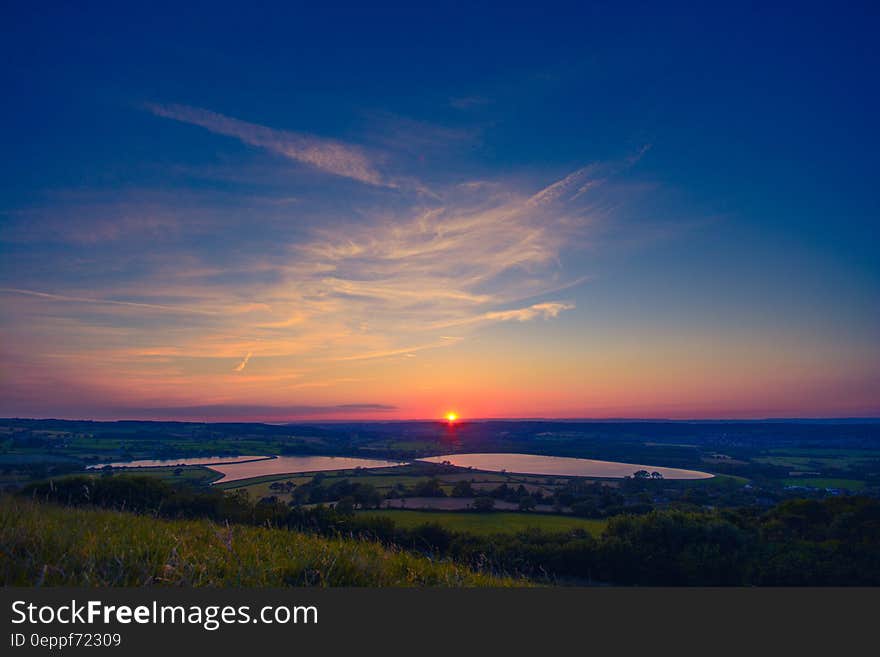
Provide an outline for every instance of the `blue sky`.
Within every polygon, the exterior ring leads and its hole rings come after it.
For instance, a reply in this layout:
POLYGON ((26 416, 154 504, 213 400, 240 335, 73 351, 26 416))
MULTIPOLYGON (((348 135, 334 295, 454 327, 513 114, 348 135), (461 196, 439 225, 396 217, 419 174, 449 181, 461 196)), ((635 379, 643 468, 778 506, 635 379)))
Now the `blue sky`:
POLYGON ((256 420, 321 415, 427 417, 455 406, 465 415, 718 417, 876 414, 880 409, 880 269, 877 264, 878 28, 877 7, 792 4, 702 8, 646 3, 360 7, 169 5, 71 7, 20 3, 8 9, 3 28, 2 181, 0 185, 0 321, 4 415, 186 417, 185 408, 256 420))

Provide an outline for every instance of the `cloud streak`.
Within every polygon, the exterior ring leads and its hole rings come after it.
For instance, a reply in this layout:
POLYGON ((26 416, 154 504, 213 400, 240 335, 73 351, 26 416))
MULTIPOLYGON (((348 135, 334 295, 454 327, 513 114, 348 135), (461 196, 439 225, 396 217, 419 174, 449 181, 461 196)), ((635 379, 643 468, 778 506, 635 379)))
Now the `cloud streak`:
POLYGON ((575 309, 574 304, 555 302, 544 302, 521 308, 501 311, 492 311, 471 317, 434 324, 434 328, 444 328, 456 326, 463 326, 482 323, 515 321, 524 322, 540 318, 551 319, 558 317, 561 312, 575 309))
POLYGON ((428 349, 432 349, 451 346, 463 339, 459 337, 452 337, 442 336, 439 340, 431 343, 404 347, 388 350, 378 351, 348 356, 339 357, 335 360, 342 361, 347 361, 368 360, 400 356, 409 357, 413 357, 416 352, 428 349))
POLYGON ((234 368, 234 371, 239 372, 243 371, 247 365, 253 353, 248 352, 241 362, 234 368))
POLYGON ((355 403, 351 404, 321 405, 267 405, 245 404, 221 404, 155 407, 130 407, 118 408, 115 412, 123 417, 174 420, 218 421, 261 418, 274 421, 295 420, 303 417, 345 415, 361 413, 386 413, 396 410, 396 406, 382 403, 355 403))
POLYGON ((33 290, 13 288, 0 288, 0 293, 34 297, 52 301, 61 302, 117 306, 152 311, 189 314, 212 315, 216 314, 214 311, 189 307, 125 301, 78 296, 57 294, 33 290))
POLYGON ((286 130, 279 130, 233 118, 205 109, 176 104, 145 103, 145 107, 157 116, 201 127, 215 133, 235 138, 249 145, 264 149, 330 174, 355 180, 371 185, 388 186, 363 148, 338 141, 286 130))

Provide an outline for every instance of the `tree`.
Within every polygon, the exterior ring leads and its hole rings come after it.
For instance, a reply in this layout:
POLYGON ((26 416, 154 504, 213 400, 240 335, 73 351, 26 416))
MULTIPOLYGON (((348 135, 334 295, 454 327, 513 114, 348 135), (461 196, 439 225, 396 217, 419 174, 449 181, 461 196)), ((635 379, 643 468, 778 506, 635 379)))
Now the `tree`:
POLYGON ((492 497, 484 496, 479 496, 473 501, 472 505, 474 510, 481 511, 489 511, 493 509, 495 505, 495 501, 492 497))
POLYGON ((438 479, 434 477, 417 483, 414 487, 413 491, 416 496, 423 497, 444 497, 445 493, 442 488, 438 479))
POLYGON ((536 505, 535 501, 530 495, 525 495, 519 499, 518 506, 521 511, 530 511, 534 509, 536 505))
POLYGON ((354 489, 353 497, 358 505, 363 508, 379 507, 383 498, 380 492, 372 484, 358 484, 354 489))
POLYGON ((354 511, 355 501, 353 497, 349 496, 341 499, 336 503, 335 508, 336 512, 343 515, 353 515, 354 511))

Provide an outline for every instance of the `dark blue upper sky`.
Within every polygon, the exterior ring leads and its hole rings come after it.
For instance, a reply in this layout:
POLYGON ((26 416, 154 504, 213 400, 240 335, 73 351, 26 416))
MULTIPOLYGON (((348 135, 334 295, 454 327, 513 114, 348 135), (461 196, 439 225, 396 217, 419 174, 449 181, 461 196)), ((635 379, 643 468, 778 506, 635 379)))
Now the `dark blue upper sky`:
POLYGON ((151 3, 138 8, 107 4, 15 3, 4 21, 3 69, 4 199, 16 203, 58 185, 124 184, 145 174, 134 170, 145 156, 155 158, 153 121, 126 108, 146 101, 173 102, 209 108, 259 123, 338 136, 358 134, 365 112, 388 112, 454 124, 462 119, 448 98, 472 99, 486 135, 473 167, 570 167, 582 163, 585 151, 593 159, 615 158, 624 149, 650 142, 655 150, 648 167, 718 212, 742 212, 820 240, 832 239, 867 260, 867 239, 878 209, 873 158, 877 144, 878 86, 877 6, 873 2, 841 8, 831 3, 718 7, 647 3, 537 3, 521 8, 478 3, 455 6, 344 7, 320 9, 288 3, 262 9, 242 9, 240 4, 151 3), (126 149, 109 148, 122 139, 126 149), (830 216, 837 230, 827 231, 830 216))
MULTIPOLYGON (((683 380, 730 366, 744 351, 789 353, 784 363, 809 390, 802 394, 828 414, 864 413, 880 407, 878 219, 877 121, 880 111, 877 3, 821 4, 532 3, 521 8, 484 3, 323 7, 271 2, 257 8, 218 3, 7 3, 3 8, 0 203, 0 286, 7 290, 3 348, 40 373, 32 389, 73 379, 75 367, 57 368, 40 360, 46 344, 23 328, 30 321, 58 322, 42 339, 51 344, 63 330, 102 372, 134 372, 158 404, 188 403, 163 376, 100 354, 96 323, 106 332, 169 326, 167 318, 97 316, 84 299, 175 305, 169 286, 188 290, 186 299, 275 299, 280 285, 301 285, 305 274, 288 268, 323 226, 346 232, 410 220, 422 211, 467 212, 531 194, 590 166, 589 221, 570 233, 569 209, 519 223, 516 229, 549 231, 536 251, 518 251, 505 266, 443 285, 478 293, 482 320, 523 346, 559 339, 589 367, 592 352, 627 352, 615 334, 675 355, 683 380), (518 304, 555 303, 539 335, 494 313, 509 311, 518 304), (326 146, 330 141, 365 157, 328 165, 308 159, 303 144, 326 146), (699 348, 677 352, 661 336, 685 336, 699 348), (220 260, 230 271, 203 272, 220 260), (67 297, 61 305, 32 293, 67 297), (476 185, 494 185, 474 200, 476 185)), ((775 402, 742 384, 680 413, 790 413, 801 408, 794 388, 775 402)), ((229 348, 270 358, 291 357, 283 335, 254 337, 243 322, 205 331, 242 338, 229 348)), ((406 331, 357 344, 373 354, 436 342, 408 324, 406 331)), ((622 395, 597 396, 596 404, 547 406, 552 412, 586 414, 627 405, 622 395)), ((360 263, 336 281, 395 281, 400 274, 360 263)), ((473 325, 444 305, 430 319, 431 327, 473 325)), ((643 386, 637 414, 673 407, 643 386)), ((359 325, 356 308, 333 309, 333 323, 359 325)), ((309 403, 349 402, 358 394, 347 390, 309 403)), ((387 322, 400 326, 411 309, 387 308, 387 322)), ((149 340, 116 334, 119 349, 149 340)), ((239 394, 218 389, 211 400, 225 403, 239 394)), ((184 351, 195 338, 188 332, 171 347, 184 351)), ((203 375, 198 366, 177 364, 174 372, 203 375)), ((18 394, 26 411, 34 393, 18 394)), ((339 371, 334 382, 362 376, 339 371)))

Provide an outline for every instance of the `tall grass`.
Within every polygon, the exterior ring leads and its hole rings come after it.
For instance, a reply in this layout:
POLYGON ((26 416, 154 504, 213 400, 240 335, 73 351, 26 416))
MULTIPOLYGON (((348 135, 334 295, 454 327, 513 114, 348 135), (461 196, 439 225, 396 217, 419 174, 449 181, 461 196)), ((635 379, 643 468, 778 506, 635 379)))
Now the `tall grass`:
POLYGON ((326 586, 453 586, 514 586, 525 582, 481 574, 450 562, 437 562, 402 551, 391 550, 373 542, 351 539, 330 539, 286 530, 238 525, 222 525, 206 520, 162 520, 148 516, 87 508, 68 508, 3 495, 0 499, 0 584, 24 586, 148 586, 152 585, 225 587, 326 586))

